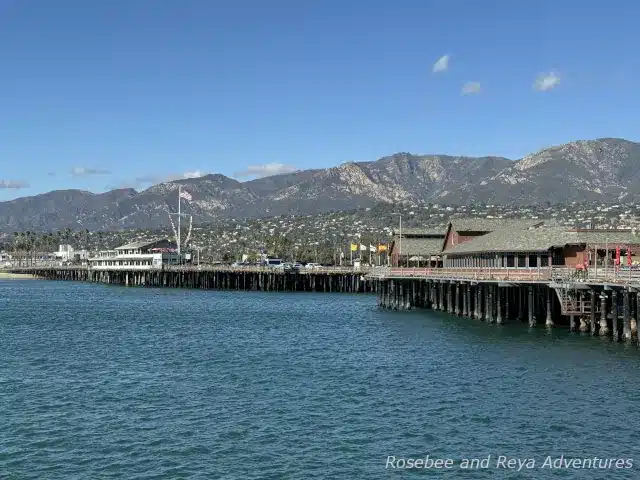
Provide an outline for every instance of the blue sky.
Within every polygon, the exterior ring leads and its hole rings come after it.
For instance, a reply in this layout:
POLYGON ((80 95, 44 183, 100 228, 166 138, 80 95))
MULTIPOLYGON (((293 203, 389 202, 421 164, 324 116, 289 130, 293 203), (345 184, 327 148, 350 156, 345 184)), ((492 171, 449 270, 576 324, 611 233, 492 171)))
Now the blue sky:
POLYGON ((495 155, 517 158, 547 146, 577 139, 616 137, 638 140, 640 104, 636 80, 640 74, 638 2, 553 1, 369 0, 233 0, 0 0, 0 201, 68 187, 98 192, 121 185, 142 189, 151 181, 214 172, 242 179, 280 170, 334 166, 347 161, 373 160, 396 152, 495 155), (447 68, 434 72, 434 63, 448 55, 447 68), (546 78, 546 91, 534 88, 536 78, 546 78))

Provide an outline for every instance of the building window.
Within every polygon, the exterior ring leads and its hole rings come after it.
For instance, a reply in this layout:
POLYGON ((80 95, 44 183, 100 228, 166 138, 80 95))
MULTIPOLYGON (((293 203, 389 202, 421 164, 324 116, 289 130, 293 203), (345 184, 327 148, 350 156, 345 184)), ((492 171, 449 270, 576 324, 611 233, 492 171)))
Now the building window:
POLYGON ((538 267, 538 256, 536 255, 529 255, 529 267, 538 267))
POLYGON ((506 257, 506 267, 515 267, 515 257, 516 256, 507 254, 506 257))
POLYGON ((521 267, 526 267, 526 256, 524 255, 518 255, 518 265, 516 266, 523 268, 521 267))

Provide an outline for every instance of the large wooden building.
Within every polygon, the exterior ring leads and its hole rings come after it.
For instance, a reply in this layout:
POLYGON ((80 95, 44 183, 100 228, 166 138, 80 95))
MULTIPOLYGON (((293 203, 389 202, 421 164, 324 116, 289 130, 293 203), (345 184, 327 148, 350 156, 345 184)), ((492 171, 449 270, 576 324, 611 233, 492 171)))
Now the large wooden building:
POLYGON ((553 266, 564 266, 578 268, 607 264, 613 265, 617 248, 626 257, 627 253, 640 249, 640 238, 630 230, 578 230, 559 225, 552 221, 537 220, 533 221, 506 221, 502 227, 499 222, 491 221, 484 227, 479 224, 475 226, 476 230, 464 223, 456 228, 456 222, 451 223, 446 234, 442 254, 444 267, 487 267, 501 268, 508 267, 531 268, 553 266), (480 227, 491 231, 481 232, 480 227))

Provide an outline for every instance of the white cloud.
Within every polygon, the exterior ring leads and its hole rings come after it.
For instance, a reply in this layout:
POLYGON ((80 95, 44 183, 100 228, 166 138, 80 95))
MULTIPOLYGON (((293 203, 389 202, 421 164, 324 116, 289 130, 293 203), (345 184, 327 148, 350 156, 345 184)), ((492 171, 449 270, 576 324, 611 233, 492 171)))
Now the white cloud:
POLYGON ((481 89, 481 86, 479 82, 467 82, 462 88, 461 93, 462 95, 466 95, 480 93, 481 89))
POLYGON ((445 71, 449 68, 448 67, 450 57, 449 55, 445 55, 441 57, 434 63, 433 68, 433 72, 436 73, 440 72, 445 71))
POLYGON ((545 73, 539 74, 534 83, 533 88, 539 91, 546 91, 550 90, 559 84, 561 78, 554 72, 545 73))
POLYGON ((28 188, 29 186, 28 182, 24 181, 16 180, 0 180, 0 189, 19 189, 28 188))
POLYGON ((289 173, 293 172, 297 170, 293 165, 288 165, 280 163, 268 163, 270 164, 255 165, 251 165, 246 168, 246 170, 234 173, 234 177, 241 178, 250 177, 254 177, 258 178, 280 174, 289 173))
POLYGON ((207 175, 199 170, 195 170, 197 171, 190 172, 186 172, 183 174, 183 178, 187 179, 190 178, 198 178, 203 176, 205 175, 207 175))
POLYGON ((71 172, 72 176, 79 176, 98 175, 102 175, 108 174, 112 173, 108 170, 96 168, 74 167, 71 172))

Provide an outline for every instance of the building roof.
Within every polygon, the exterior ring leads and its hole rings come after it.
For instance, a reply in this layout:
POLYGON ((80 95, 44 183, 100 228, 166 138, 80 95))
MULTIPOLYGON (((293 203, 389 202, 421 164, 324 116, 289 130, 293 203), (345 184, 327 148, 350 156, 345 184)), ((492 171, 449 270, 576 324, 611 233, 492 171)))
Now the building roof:
POLYGON ((169 241, 165 238, 159 238, 159 239, 140 241, 133 242, 119 247, 116 247, 115 250, 125 250, 138 249, 151 246, 163 241, 169 241))
POLYGON ((515 229, 511 227, 503 228, 460 244, 448 250, 446 255, 470 254, 488 252, 536 252, 547 251, 553 247, 561 248, 568 245, 598 244, 600 248, 604 248, 606 242, 612 246, 616 244, 628 244, 635 245, 640 244, 640 238, 630 231, 602 232, 594 230, 586 231, 580 231, 570 230, 566 227, 556 226, 540 226, 522 229, 515 229))
POLYGON ((606 245, 617 244, 640 245, 640 236, 636 235, 630 230, 597 230, 581 230, 573 231, 582 244, 596 245, 600 248, 605 248, 606 245))
MULTIPOLYGON (((413 237, 435 237, 444 238, 446 233, 444 228, 442 229, 432 229, 410 228, 402 228, 402 238, 413 237)), ((395 237, 399 236, 400 230, 395 228, 392 233, 395 237)))
POLYGON ((403 235, 402 242, 399 241, 399 238, 394 238, 391 253, 396 254, 413 256, 414 255, 425 256, 438 255, 441 253, 442 243, 442 238, 404 238, 404 230, 403 235))
POLYGON ((467 218, 454 218, 450 219, 450 223, 454 231, 459 232, 490 232, 504 228, 524 229, 536 225, 544 224, 547 225, 557 225, 556 220, 542 219, 525 219, 503 218, 465 217, 467 218))

